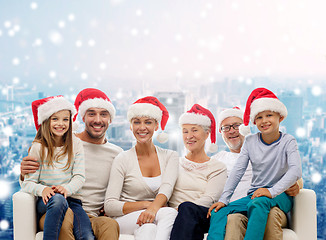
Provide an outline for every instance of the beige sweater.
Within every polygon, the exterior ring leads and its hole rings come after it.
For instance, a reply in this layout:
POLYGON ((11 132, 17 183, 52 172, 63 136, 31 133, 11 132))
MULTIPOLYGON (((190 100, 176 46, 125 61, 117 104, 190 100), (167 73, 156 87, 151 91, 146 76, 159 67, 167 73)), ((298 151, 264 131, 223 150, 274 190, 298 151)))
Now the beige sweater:
POLYGON ((156 195, 160 193, 165 195, 169 199, 172 193, 178 174, 178 160, 179 158, 177 153, 173 151, 156 147, 156 150, 159 161, 161 171, 162 181, 160 188, 155 192, 151 190, 144 180, 138 163, 138 159, 136 154, 135 147, 121 153, 115 158, 111 170, 109 184, 107 190, 104 208, 107 215, 111 217, 123 216, 123 206, 125 202, 148 201, 152 201, 155 199, 156 195))
POLYGON ((121 152, 124 151, 119 147, 111 143, 99 144, 94 144, 82 141, 84 149, 85 157, 85 164, 86 180, 81 190, 81 194, 83 198, 83 208, 86 212, 86 213, 94 216, 98 216, 99 210, 103 207, 104 203, 105 195, 110 175, 111 166, 114 158, 121 152))
POLYGON ((211 158, 209 161, 202 163, 197 163, 189 160, 182 156, 179 161, 179 176, 177 181, 172 195, 169 201, 169 206, 176 208, 183 202, 188 201, 192 202, 198 205, 209 207, 218 200, 223 190, 227 177, 226 165, 219 161, 215 158, 211 158))

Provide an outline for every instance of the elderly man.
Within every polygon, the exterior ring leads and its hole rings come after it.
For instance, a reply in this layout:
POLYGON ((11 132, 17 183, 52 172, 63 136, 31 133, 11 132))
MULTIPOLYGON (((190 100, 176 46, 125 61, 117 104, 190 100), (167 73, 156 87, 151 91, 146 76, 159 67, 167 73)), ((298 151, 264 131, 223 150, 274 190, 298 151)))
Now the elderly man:
MULTIPOLYGON (((116 221, 108 217, 102 216, 106 189, 107 189, 112 161, 123 149, 113 144, 109 143, 105 137, 106 132, 115 115, 115 109, 107 95, 98 89, 88 88, 81 91, 77 96, 75 102, 75 106, 85 125, 85 130, 75 135, 82 140, 84 149, 85 159, 85 166, 86 180, 81 190, 82 201, 84 209, 88 215, 92 224, 93 232, 97 239, 108 239, 117 240, 119 237, 119 227, 116 221)), ((67 211, 60 233, 59 239, 65 240, 70 239, 75 239, 73 233, 73 215, 72 211, 67 211)), ((36 159, 29 157, 24 157, 21 166, 21 180, 23 180, 25 174, 34 172, 39 166, 36 159)), ((44 215, 40 222, 40 228, 43 228, 44 215)), ((74 119, 76 119, 77 114, 74 119)))
MULTIPOLYGON (((237 159, 244 141, 244 137, 239 132, 239 127, 242 123, 243 113, 239 108, 235 107, 235 108, 226 109, 221 112, 218 117, 218 123, 217 125, 225 143, 229 149, 229 152, 225 151, 222 151, 213 156, 222 162, 226 165, 228 174, 230 173, 237 159)), ((171 240, 183 239, 194 240, 203 240, 204 234, 208 232, 210 221, 207 217, 208 208, 194 204, 194 203, 187 202, 180 205, 178 210, 179 212, 174 224, 171 235, 171 240)), ((270 212, 265 232, 264 240, 269 240, 282 239, 282 227, 285 227, 287 223, 286 216, 279 208, 275 207, 270 212)), ((231 240, 239 239, 243 239, 246 231, 247 217, 241 214, 232 214, 228 216, 225 239, 231 240)), ((231 199, 233 201, 246 196, 251 182, 252 173, 250 164, 237 187, 231 199)), ((286 191, 288 195, 295 196, 299 191, 299 185, 296 184, 286 191)))

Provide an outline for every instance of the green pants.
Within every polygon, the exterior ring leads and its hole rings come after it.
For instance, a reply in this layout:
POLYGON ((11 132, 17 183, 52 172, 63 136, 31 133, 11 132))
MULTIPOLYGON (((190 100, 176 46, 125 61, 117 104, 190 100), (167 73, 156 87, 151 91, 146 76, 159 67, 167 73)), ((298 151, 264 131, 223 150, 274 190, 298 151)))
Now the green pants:
POLYGON ((237 213, 242 213, 248 216, 248 222, 246 234, 244 240, 263 240, 264 236, 265 228, 267 221, 268 215, 271 208, 276 206, 286 213, 292 209, 293 203, 293 198, 284 193, 282 193, 274 198, 262 197, 257 197, 252 200, 251 198, 252 194, 230 203, 230 204, 216 212, 212 211, 211 216, 210 226, 208 234, 207 240, 224 240, 225 233, 225 229, 227 222, 227 218, 228 214, 237 213))

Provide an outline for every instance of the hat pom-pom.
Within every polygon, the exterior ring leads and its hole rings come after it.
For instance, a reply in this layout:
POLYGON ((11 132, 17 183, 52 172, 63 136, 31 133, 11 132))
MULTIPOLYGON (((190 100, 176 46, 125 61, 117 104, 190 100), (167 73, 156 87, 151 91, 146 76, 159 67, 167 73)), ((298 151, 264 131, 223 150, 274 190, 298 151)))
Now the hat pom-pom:
POLYGON ((156 138, 159 143, 164 143, 168 141, 169 135, 167 133, 163 132, 161 132, 156 138))
POLYGON ((244 124, 241 124, 239 128, 239 132, 241 135, 246 136, 250 134, 251 134, 250 128, 249 125, 245 126, 244 124))
POLYGON ((217 151, 218 149, 218 145, 214 143, 213 145, 213 143, 209 146, 208 151, 212 153, 217 151))
POLYGON ((77 121, 74 121, 72 124, 72 132, 77 132, 79 125, 77 121))

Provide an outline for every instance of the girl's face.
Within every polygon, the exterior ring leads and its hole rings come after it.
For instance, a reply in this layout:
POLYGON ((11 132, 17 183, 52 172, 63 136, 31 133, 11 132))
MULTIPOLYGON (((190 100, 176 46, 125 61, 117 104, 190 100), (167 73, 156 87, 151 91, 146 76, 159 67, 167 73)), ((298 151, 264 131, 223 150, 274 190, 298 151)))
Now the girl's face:
POLYGON ((70 111, 68 110, 61 110, 51 115, 50 120, 50 130, 52 134, 55 138, 56 140, 61 139, 64 135, 69 129, 70 115, 70 111))
POLYGON ((152 141, 152 137, 155 131, 158 130, 158 124, 156 120, 152 118, 144 117, 136 117, 131 120, 131 125, 130 127, 138 143, 145 143, 149 141, 152 141))
POLYGON ((185 147, 191 152, 195 151, 199 151, 203 150, 205 146, 205 142, 209 135, 209 132, 204 130, 201 126, 194 124, 183 124, 182 127, 183 139, 185 147))

